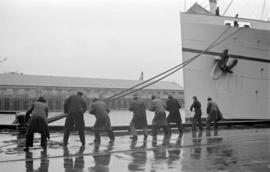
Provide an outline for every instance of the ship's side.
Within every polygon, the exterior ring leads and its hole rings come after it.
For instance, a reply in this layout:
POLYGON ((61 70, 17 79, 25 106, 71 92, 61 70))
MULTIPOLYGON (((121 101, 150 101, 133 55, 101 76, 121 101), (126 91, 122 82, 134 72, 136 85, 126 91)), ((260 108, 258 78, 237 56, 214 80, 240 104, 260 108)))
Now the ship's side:
POLYGON ((192 115, 188 108, 192 103, 192 96, 197 96, 202 104, 203 116, 206 116, 206 110, 207 97, 211 97, 218 103, 220 108, 223 113, 225 118, 265 119, 270 119, 270 48, 270 23, 261 21, 244 19, 238 19, 229 17, 194 14, 185 13, 181 13, 182 52, 183 61, 188 60, 204 50, 220 36, 225 33, 219 40, 217 45, 201 55, 184 68, 184 88, 186 111, 187 116, 192 115), (238 59, 237 65, 232 69, 233 73, 229 73, 223 74, 217 78, 213 78, 213 73, 211 73, 215 64, 214 58, 220 55, 224 49, 228 49, 230 57, 238 59), (235 20, 240 25, 237 27, 225 25, 228 23, 233 24, 235 20), (250 27, 241 27, 247 25, 250 27))

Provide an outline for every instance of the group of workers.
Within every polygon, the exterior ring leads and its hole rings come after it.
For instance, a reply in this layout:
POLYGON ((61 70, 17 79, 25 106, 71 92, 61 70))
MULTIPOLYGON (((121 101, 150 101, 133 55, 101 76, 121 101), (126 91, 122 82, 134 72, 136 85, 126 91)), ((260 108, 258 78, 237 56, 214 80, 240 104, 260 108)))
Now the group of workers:
MULTIPOLYGON (((207 107, 206 111, 208 115, 207 114, 206 123, 206 129, 208 129, 209 130, 211 126, 211 122, 214 122, 214 128, 216 128, 218 127, 218 123, 217 122, 223 119, 222 113, 221 113, 217 104, 217 103, 214 102, 211 97, 208 97, 207 100, 207 107)), ((197 122, 198 124, 199 130, 202 131, 202 121, 201 117, 202 113, 201 108, 201 104, 197 97, 195 96, 193 96, 193 103, 190 108, 190 111, 193 111, 194 108, 195 113, 193 117, 192 124, 192 130, 195 131, 196 131, 197 122)))
MULTIPOLYGON (((153 141, 157 140, 157 132, 161 127, 164 132, 164 139, 169 139, 172 133, 169 124, 172 123, 176 123, 179 131, 179 137, 183 136, 183 129, 180 111, 179 111, 181 107, 177 100, 171 95, 168 96, 168 100, 165 102, 160 98, 152 94, 149 110, 154 112, 154 117, 152 121, 152 133, 153 141), (166 117, 166 110, 170 114, 166 117)), ((36 132, 41 134, 41 145, 45 150, 47 147, 47 141, 50 137, 47 121, 48 113, 48 105, 46 101, 43 97, 39 97, 37 101, 33 103, 30 109, 26 112, 25 121, 29 121, 29 126, 26 135, 26 145, 23 151, 28 151, 33 145, 34 133, 36 132), (31 113, 31 119, 29 119, 31 113)), ((69 136, 74 127, 78 131, 80 140, 82 145, 85 145, 85 133, 84 135, 85 124, 83 115, 87 109, 87 105, 83 98, 83 93, 78 90, 77 94, 72 95, 67 98, 64 103, 64 112, 66 115, 64 136, 63 137, 63 144, 65 147, 68 143, 69 136)), ((94 143, 101 143, 100 132, 107 132, 110 142, 114 142, 115 138, 111 125, 109 114, 110 111, 107 104, 103 101, 97 98, 94 98, 89 108, 89 113, 95 116, 96 120, 93 127, 94 137, 95 135, 94 143)), ((136 129, 142 129, 144 137, 144 141, 147 140, 148 135, 146 111, 147 107, 144 101, 139 98, 138 94, 134 94, 128 109, 134 113, 130 123, 130 127, 131 139, 136 140, 138 137, 136 129)), ((210 98, 208 98, 208 102, 207 111, 208 115, 206 123, 206 128, 210 128, 210 122, 215 121, 215 127, 217 127, 217 121, 216 116, 221 113, 216 103, 210 98)), ((196 131, 196 123, 199 122, 199 129, 202 130, 201 113, 202 115, 201 104, 195 96, 193 98, 194 101, 190 108, 191 112, 194 108, 195 112, 192 129, 196 131)))

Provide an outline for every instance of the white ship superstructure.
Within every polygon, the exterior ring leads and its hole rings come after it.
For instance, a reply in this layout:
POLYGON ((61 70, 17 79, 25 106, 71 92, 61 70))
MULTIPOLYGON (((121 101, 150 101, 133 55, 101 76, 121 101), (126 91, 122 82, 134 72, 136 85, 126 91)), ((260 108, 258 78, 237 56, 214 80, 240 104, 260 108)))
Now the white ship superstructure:
POLYGON ((203 117, 206 116, 206 102, 207 97, 211 97, 218 103, 225 118, 267 119, 270 119, 270 40, 270 23, 263 21, 214 15, 208 14, 203 9, 197 8, 203 13, 193 13, 192 11, 187 13, 181 13, 181 25, 183 62, 204 51, 202 55, 197 58, 184 68, 184 81, 186 113, 187 117, 192 114, 189 110, 189 107, 192 103, 192 96, 197 96, 202 103, 203 117), (233 73, 224 73, 219 77, 212 77, 216 74, 212 72, 215 65, 215 57, 220 56, 224 49, 229 49, 230 58, 238 59, 238 64, 232 69, 233 73), (216 41, 215 46, 205 51, 207 47, 216 41), (239 26, 233 26, 236 22, 239 26))

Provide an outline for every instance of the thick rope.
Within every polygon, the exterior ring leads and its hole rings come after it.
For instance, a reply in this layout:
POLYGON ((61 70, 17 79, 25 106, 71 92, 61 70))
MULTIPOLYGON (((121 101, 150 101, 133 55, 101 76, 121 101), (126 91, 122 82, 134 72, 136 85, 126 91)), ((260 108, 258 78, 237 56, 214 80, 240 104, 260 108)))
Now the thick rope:
MULTIPOLYGON (((136 85, 121 92, 109 97, 105 99, 105 102, 109 102, 113 100, 118 99, 125 96, 139 91, 144 88, 154 84, 165 78, 169 76, 186 66, 194 60, 200 56, 204 53, 225 41, 226 40, 241 30, 243 28, 239 28, 234 32, 232 33, 228 36, 219 41, 218 40, 227 32, 230 27, 231 26, 227 26, 227 28, 220 34, 218 38, 214 41, 203 51, 202 51, 193 57, 180 64, 175 66, 164 72, 149 79, 142 83, 136 85), (134 90, 134 88, 135 88, 152 80, 156 78, 165 74, 167 73, 168 74, 142 87, 138 88, 134 90), (133 91, 129 92, 127 92, 131 90, 133 91)), ((61 119, 65 117, 65 115, 59 114, 61 115, 57 120, 61 119)))
MULTIPOLYGON (((240 31, 241 28, 240 28, 236 31, 231 34, 223 39, 221 41, 217 42, 228 30, 230 27, 231 26, 227 26, 227 27, 219 37, 213 42, 203 51, 202 51, 198 54, 182 63, 182 64, 177 65, 178 67, 179 68, 174 67, 166 71, 171 71, 172 69, 176 69, 173 71, 157 80, 150 83, 146 85, 136 89, 133 88, 137 88, 135 87, 142 85, 142 83, 139 84, 123 91, 114 95, 109 98, 111 99, 105 99, 106 102, 109 102, 114 100, 139 91, 149 86, 154 84, 163 79, 171 75, 181 69, 188 65, 190 63, 204 53, 218 45, 239 31, 240 31), (131 90, 133 91, 130 91, 131 90), (129 91, 131 92, 128 92, 129 91), (125 93, 126 92, 128 93, 125 93)), ((145 82, 144 83, 153 79, 151 78, 145 82)), ((152 77, 155 78, 158 76, 154 76, 156 77, 152 77)), ((166 73, 165 71, 163 74, 166 73)), ((160 76, 160 75, 161 74, 157 75, 160 76)))

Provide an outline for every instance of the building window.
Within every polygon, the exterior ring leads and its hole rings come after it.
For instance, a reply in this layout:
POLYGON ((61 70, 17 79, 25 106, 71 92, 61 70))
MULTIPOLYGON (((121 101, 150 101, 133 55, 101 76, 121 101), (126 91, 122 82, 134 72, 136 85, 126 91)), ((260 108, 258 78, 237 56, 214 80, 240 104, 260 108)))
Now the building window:
POLYGON ((127 110, 129 108, 131 103, 132 99, 128 98, 130 99, 127 99, 127 110))
POLYGON ((23 101, 23 110, 27 110, 29 107, 29 102, 28 98, 24 98, 23 101))
POLYGON ((119 99, 117 100, 116 101, 116 109, 120 109, 121 107, 121 100, 119 99))
POLYGON ((123 108, 125 108, 125 110, 128 106, 127 99, 125 99, 127 98, 123 99, 123 108))
POLYGON ((56 109, 57 111, 61 111, 62 107, 62 103, 61 99, 57 99, 56 102, 56 109))
POLYGON ((22 96, 19 100, 19 109, 20 111, 23 110, 23 100, 22 96))
POLYGON ((112 107, 112 109, 116 109, 116 104, 115 100, 113 100, 111 101, 112 107))
POLYGON ((3 106, 2 108, 3 104, 3 99, 0 99, 0 110, 3 110, 3 106))
POLYGON ((17 111, 21 109, 20 108, 19 98, 14 98, 13 101, 13 110, 17 111))
POLYGON ((108 105, 111 110, 112 108, 112 102, 108 102, 108 105))
POLYGON ((48 101, 49 111, 53 111, 54 110, 53 101, 52 99, 48 99, 48 101))
POLYGON ((10 110, 10 98, 6 97, 5 99, 4 97, 4 110, 10 110))

